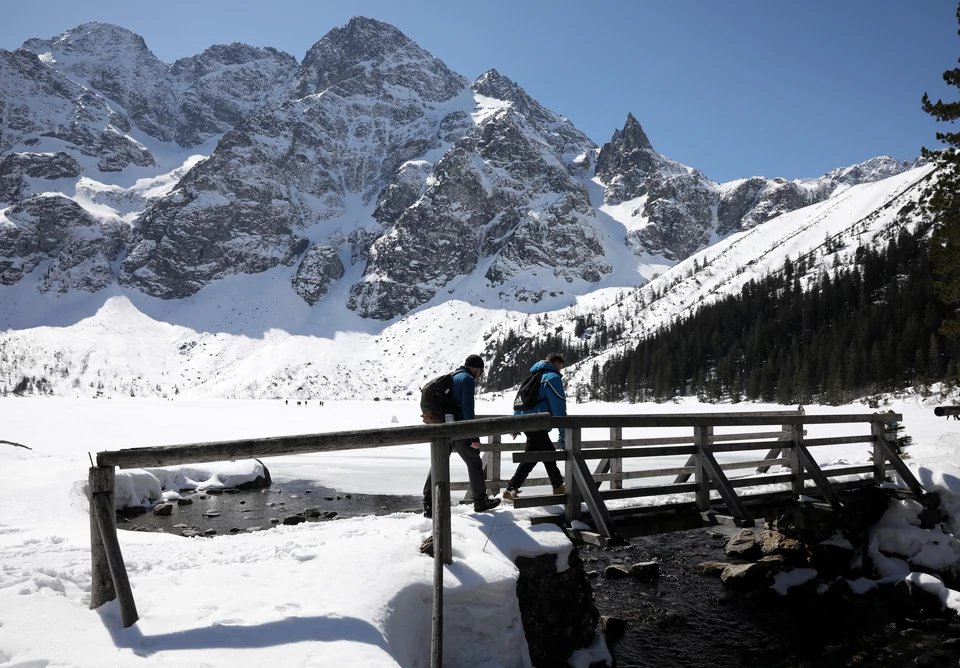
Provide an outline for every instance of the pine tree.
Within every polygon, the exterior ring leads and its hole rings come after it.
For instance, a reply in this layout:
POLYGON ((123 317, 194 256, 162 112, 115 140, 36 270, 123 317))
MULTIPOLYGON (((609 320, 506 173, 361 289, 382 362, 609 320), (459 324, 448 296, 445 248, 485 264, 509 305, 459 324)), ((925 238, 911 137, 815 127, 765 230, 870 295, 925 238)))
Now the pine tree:
MULTIPOLYGON (((935 290, 942 301, 947 304, 960 304, 960 151, 960 132, 936 132, 936 139, 948 147, 934 152, 923 147, 923 155, 934 160, 937 166, 938 178, 926 207, 937 222, 932 239, 931 255, 934 262, 935 290)), ((960 118, 960 101, 946 103, 939 99, 934 104, 925 92, 922 99, 922 109, 938 121, 952 124, 960 118)), ((960 321, 954 317, 943 320, 941 332, 947 336, 960 337, 960 321)), ((960 67, 943 72, 943 79, 948 85, 960 88, 960 67)), ((960 23, 960 5, 958 5, 957 18, 960 23)))

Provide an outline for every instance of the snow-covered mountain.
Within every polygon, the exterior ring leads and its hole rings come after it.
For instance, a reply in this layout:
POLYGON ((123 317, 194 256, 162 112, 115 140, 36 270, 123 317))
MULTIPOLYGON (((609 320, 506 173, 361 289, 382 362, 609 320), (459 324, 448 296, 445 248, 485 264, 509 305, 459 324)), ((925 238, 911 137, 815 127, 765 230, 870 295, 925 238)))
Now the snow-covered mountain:
MULTIPOLYGON (((586 305, 650 281, 660 284, 698 256, 697 266, 747 239, 770 236, 769 258, 784 257, 775 243, 795 221, 815 214, 820 238, 805 237, 812 247, 852 224, 843 202, 855 202, 863 219, 905 187, 928 176, 931 168, 882 157, 805 181, 756 177, 721 184, 658 153, 633 115, 601 149, 566 118, 543 107, 511 79, 492 69, 471 83, 387 23, 356 17, 323 37, 299 61, 274 49, 222 44, 168 66, 157 59, 139 36, 116 26, 91 22, 51 39, 30 39, 17 51, 0 53, 0 324, 0 392, 27 383, 57 393, 169 394, 177 391, 220 396, 404 396, 427 374, 444 367, 536 312, 551 323, 558 308, 586 305)), ((761 257, 730 251, 740 269, 761 257)))

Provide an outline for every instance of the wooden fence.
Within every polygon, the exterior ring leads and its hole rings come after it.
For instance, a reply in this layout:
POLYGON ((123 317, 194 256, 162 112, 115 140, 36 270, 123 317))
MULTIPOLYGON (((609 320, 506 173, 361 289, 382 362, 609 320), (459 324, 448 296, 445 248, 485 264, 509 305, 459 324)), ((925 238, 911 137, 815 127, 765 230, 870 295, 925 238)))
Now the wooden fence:
MULTIPOLYGON (((481 448, 489 493, 497 494, 507 483, 501 479, 501 456, 513 451, 513 462, 564 462, 566 494, 525 497, 515 500, 515 508, 561 505, 564 510, 537 519, 565 524, 571 537, 603 543, 620 538, 618 531, 632 515, 644 515, 649 528, 650 507, 665 513, 692 512, 705 523, 716 523, 725 518, 741 526, 753 526, 757 500, 795 503, 804 496, 821 496, 831 508, 843 509, 840 492, 849 487, 881 484, 890 470, 896 471, 916 497, 924 497, 923 489, 889 444, 886 425, 902 419, 899 414, 804 415, 801 410, 748 413, 578 416, 555 417, 545 414, 480 418, 469 422, 117 450, 97 453, 96 465, 89 470, 92 585, 91 609, 118 598, 123 626, 128 627, 139 619, 119 544, 114 504, 115 468, 137 468, 430 443, 433 492, 434 588, 432 667, 442 665, 442 566, 452 563, 450 491, 468 489, 467 483, 450 483, 450 440, 481 435, 488 438, 481 448), (867 442, 872 445, 873 462, 867 465, 821 468, 810 453, 809 447, 867 442), (504 443, 503 435, 546 430, 565 427, 567 448, 564 452, 521 452, 524 443, 504 443), (806 439, 805 425, 852 424, 869 426, 869 434, 806 439), (606 501, 684 494, 691 494, 694 500, 609 510, 606 501), (687 428, 688 434, 666 437, 624 438, 624 429, 687 428), (642 462, 645 458, 686 457, 683 466, 624 469, 624 462, 642 462), (624 480, 675 477, 670 483, 624 489, 624 480), (765 455, 720 463, 716 457, 727 453, 765 451, 765 455), (739 494, 737 489, 787 485, 790 489, 758 494, 739 494), (726 471, 754 468, 758 474, 729 479, 726 471), (716 428, 760 427, 764 430, 717 434, 716 428), (583 441, 584 430, 601 430, 608 438, 583 441), (576 521, 589 520, 595 530, 587 532, 572 528, 576 521), (867 480, 834 481, 830 478, 866 475, 867 480), (788 469, 789 473, 768 474, 775 464, 788 469), (598 462, 593 472, 587 465, 588 460, 598 462), (601 484, 608 483, 609 489, 600 492, 601 484)), ((549 483, 546 479, 528 479, 527 486, 549 483)), ((658 523, 656 530, 673 530, 676 526, 658 523)))

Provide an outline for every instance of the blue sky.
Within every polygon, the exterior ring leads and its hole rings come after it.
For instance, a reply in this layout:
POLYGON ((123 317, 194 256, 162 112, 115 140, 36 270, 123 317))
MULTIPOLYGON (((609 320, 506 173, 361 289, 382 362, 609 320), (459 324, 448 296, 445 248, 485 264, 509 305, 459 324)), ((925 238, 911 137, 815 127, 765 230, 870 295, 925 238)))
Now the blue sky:
POLYGON ((121 0, 49 0, 33 3, 0 0, 0 48, 14 49, 29 37, 51 37, 88 20, 112 22, 139 33, 157 56, 167 62, 196 53, 213 44, 237 41, 284 50, 299 58, 328 31, 359 14, 392 23, 456 71, 472 79, 493 67, 516 81, 545 106, 568 117, 597 143, 604 144, 632 111, 658 151, 721 181, 756 175, 806 178, 882 154, 912 160, 924 145, 933 148, 938 125, 919 109, 922 93, 954 101, 957 91, 942 84, 942 71, 956 66, 960 50, 955 0, 811 0, 800 2, 689 0, 555 1, 493 0, 482 3, 381 0, 328 1, 172 0, 150 3, 121 0))

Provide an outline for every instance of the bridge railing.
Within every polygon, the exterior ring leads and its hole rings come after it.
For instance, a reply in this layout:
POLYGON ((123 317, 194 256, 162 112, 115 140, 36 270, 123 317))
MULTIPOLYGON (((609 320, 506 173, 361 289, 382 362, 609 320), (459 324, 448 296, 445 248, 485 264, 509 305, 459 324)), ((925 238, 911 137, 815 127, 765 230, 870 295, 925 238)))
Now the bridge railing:
POLYGON ((655 507, 664 513, 683 510, 710 513, 715 524, 719 515, 740 526, 754 526, 749 505, 779 499, 789 503, 803 497, 821 497, 829 507, 840 510, 844 507, 839 493, 854 487, 884 483, 890 471, 898 474, 914 496, 923 497, 922 487, 892 447, 889 425, 903 418, 895 413, 827 415, 804 415, 801 411, 645 416, 630 415, 572 416, 552 419, 552 426, 566 428, 567 452, 514 452, 513 462, 566 462, 566 494, 522 497, 513 502, 517 508, 563 505, 564 512, 541 519, 570 523, 584 518, 585 510, 599 535, 605 539, 617 538, 613 517, 638 513, 637 507, 607 509, 606 501, 691 494, 693 501, 666 500, 655 507), (873 446, 871 464, 819 466, 808 448, 855 443, 873 446), (806 438, 805 425, 852 425, 861 424, 870 430, 865 434, 806 438), (623 428, 639 429, 678 427, 692 430, 689 435, 654 438, 622 438, 623 428), (625 489, 621 486, 600 492, 602 482, 676 476, 671 482, 625 489), (718 435, 713 430, 723 427, 766 427, 779 424, 780 430, 718 435), (686 465, 642 467, 645 459, 687 456, 686 465), (581 440, 584 429, 610 429, 610 441, 581 440), (734 478, 728 477, 727 471, 756 468, 756 474, 734 478), (621 463, 625 460, 640 467, 625 472, 621 463), (774 464, 788 472, 773 474, 767 473, 774 464), (732 453, 738 453, 736 461, 718 461, 732 453), (591 474, 587 461, 601 462, 591 474), (760 459, 750 453, 766 450, 760 459))

